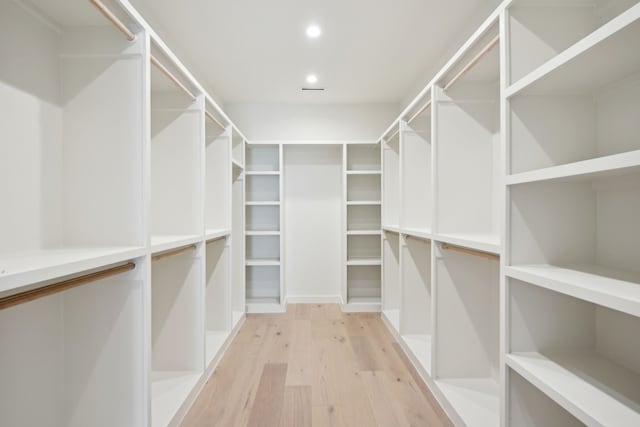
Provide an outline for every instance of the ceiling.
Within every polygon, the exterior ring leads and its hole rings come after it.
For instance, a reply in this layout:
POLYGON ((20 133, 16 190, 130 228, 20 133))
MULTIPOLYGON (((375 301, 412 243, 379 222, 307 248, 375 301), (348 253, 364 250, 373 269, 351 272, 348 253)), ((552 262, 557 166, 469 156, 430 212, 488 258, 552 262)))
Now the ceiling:
POLYGON ((145 16, 160 35, 210 92, 223 103, 303 103, 310 102, 345 103, 400 103, 428 81, 437 69, 488 15, 496 0, 254 0, 129 0, 145 16), (325 92, 302 92, 301 87, 306 86, 305 75, 315 73, 319 79, 317 86, 326 88, 325 92), (304 30, 311 23, 321 26, 323 34, 317 39, 308 39, 304 30))

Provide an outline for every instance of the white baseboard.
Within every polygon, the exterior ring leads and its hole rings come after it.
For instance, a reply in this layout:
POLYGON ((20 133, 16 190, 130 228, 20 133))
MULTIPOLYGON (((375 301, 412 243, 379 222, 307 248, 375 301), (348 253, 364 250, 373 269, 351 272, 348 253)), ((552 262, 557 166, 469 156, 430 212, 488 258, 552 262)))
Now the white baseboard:
POLYGON ((340 295, 291 295, 286 297, 285 302, 285 306, 290 303, 297 304, 313 303, 322 304, 332 303, 343 304, 343 301, 340 295))

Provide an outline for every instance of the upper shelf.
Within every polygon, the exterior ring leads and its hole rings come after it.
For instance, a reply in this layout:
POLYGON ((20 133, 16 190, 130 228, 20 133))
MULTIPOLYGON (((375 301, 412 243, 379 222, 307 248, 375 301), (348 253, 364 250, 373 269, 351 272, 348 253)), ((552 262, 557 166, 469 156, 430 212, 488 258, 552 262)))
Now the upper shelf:
POLYGON ((640 70, 640 55, 637 42, 640 38, 640 4, 637 4, 545 63, 506 89, 506 96, 511 97, 523 94, 569 93, 584 93, 605 86, 610 83, 618 81, 640 70))

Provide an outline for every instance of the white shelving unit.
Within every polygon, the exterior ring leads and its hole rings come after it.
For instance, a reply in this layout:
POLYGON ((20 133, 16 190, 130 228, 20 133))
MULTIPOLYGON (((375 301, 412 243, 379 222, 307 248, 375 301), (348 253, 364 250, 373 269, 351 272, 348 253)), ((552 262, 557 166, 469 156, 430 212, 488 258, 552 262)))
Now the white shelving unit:
POLYGON ((636 2, 596 3, 595 7, 563 4, 563 24, 542 25, 541 17, 515 2, 508 10, 508 19, 519 26, 511 46, 535 47, 536 56, 528 59, 516 54, 509 57, 509 66, 520 71, 506 90, 506 116, 510 124, 507 141, 509 152, 506 185, 508 193, 507 230, 509 262, 505 264, 506 308, 506 393, 509 403, 503 417, 515 424, 537 425, 634 425, 640 422, 640 374, 637 326, 640 309, 640 280, 635 243, 640 236, 636 218, 640 211, 638 191, 640 165, 637 115, 640 110, 640 54, 631 46, 640 34, 640 6, 636 2), (540 40, 557 33, 558 46, 539 47, 540 40))
POLYGON ((153 260, 151 276, 151 349, 152 368, 151 377, 151 417, 152 425, 164 426, 172 422, 203 374, 205 366, 205 350, 203 312, 200 302, 203 298, 201 279, 203 266, 202 246, 172 255, 168 253, 166 257, 153 260))
POLYGON ((246 304, 248 312, 256 313, 284 311, 282 268, 282 224, 281 205, 282 183, 282 149, 280 144, 247 144, 245 153, 246 161, 246 204, 247 220, 246 243, 246 304))
POLYGON ((145 354, 141 345, 145 338, 145 320, 142 310, 145 272, 148 267, 144 258, 135 259, 136 269, 79 287, 0 310, 0 338, 3 344, 0 357, 2 380, 0 387, 3 397, 0 401, 3 425, 97 426, 122 425, 144 425, 146 402, 144 391, 146 387, 145 354))
POLYGON ((401 235, 400 253, 401 301, 399 317, 399 333, 404 346, 410 350, 411 358, 425 374, 431 375, 432 369, 432 341, 433 331, 432 324, 433 296, 431 272, 431 262, 432 242, 407 235, 401 235))
POLYGON ((0 157, 2 209, 0 225, 0 291, 16 291, 35 283, 139 256, 147 242, 142 228, 143 200, 139 197, 143 187, 142 159, 143 105, 140 95, 144 85, 144 45, 143 41, 128 42, 104 22, 100 16, 90 5, 82 4, 76 17, 67 19, 54 5, 45 5, 45 9, 36 14, 17 3, 4 1, 0 6, 0 46, 5 53, 0 69, 0 106, 4 115, 0 127, 3 143, 0 157), (88 27, 85 20, 97 21, 96 26, 88 27))
MULTIPOLYGON (((382 150, 382 168, 383 172, 382 181, 382 204, 383 208, 382 219, 382 223, 383 227, 394 227, 399 230, 400 224, 400 197, 401 193, 400 178, 400 142, 399 133, 392 130, 381 140, 382 150)), ((396 124, 392 129, 400 125, 396 124)))
POLYGON ((499 227, 502 189, 500 185, 502 177, 500 133, 500 75, 499 49, 495 46, 483 56, 464 74, 454 80, 464 66, 477 55, 478 51, 497 37, 498 30, 496 22, 461 59, 460 65, 454 66, 441 77, 433 89, 435 154, 437 223, 435 231, 438 239, 474 248, 498 253, 500 249, 499 227))
POLYGON ((343 311, 380 311, 381 307, 382 256, 381 203, 382 192, 381 173, 381 148, 379 143, 373 144, 343 144, 343 177, 345 206, 343 210, 343 222, 345 229, 345 266, 343 276, 344 283, 342 293, 343 311))
POLYGON ((400 123, 401 167, 400 166, 401 182, 400 192, 401 196, 400 225, 402 229, 417 235, 428 236, 432 235, 433 217, 433 160, 433 147, 431 143, 431 97, 422 100, 417 111, 413 112, 407 120, 400 123))
POLYGON ((232 327, 231 292, 230 270, 231 264, 231 251, 229 237, 220 237, 206 242, 205 250, 205 271, 206 275, 205 282, 205 360, 206 366, 210 366, 213 361, 223 347, 230 335, 232 327))
POLYGON ((500 320, 499 299, 500 293, 499 264, 497 260, 446 249, 441 246, 435 264, 434 278, 436 286, 434 346, 435 368, 434 377, 442 392, 451 403, 460 418, 466 423, 482 420, 487 425, 495 425, 499 424, 500 390, 500 320))
POLYGON ((205 239, 209 240, 229 234, 231 227, 231 206, 219 202, 231 199, 231 180, 232 174, 230 132, 230 126, 223 126, 223 120, 210 113, 207 107, 205 114, 205 143, 204 158, 205 182, 204 186, 205 196, 205 239))
POLYGON ((397 336, 400 332, 400 312, 402 293, 400 269, 400 236, 397 232, 383 231, 382 282, 382 317, 390 326, 397 336))
MULTIPOLYGON (((151 71, 151 246, 156 253, 202 240, 203 235, 202 178, 202 160, 205 147, 204 116, 204 98, 200 96, 193 98, 175 85, 171 78, 158 67, 152 66, 151 71)), ((158 46, 152 46, 152 55, 167 69, 176 67, 159 52, 158 46)))
MULTIPOLYGON (((128 2, 107 2, 110 20, 119 21, 119 27, 112 25, 92 3, 83 0, 23 2, 0 1, 0 49, 5 54, 0 69, 0 104, 3 114, 0 165, 6 185, 0 185, 3 202, 0 224, 0 337, 4 343, 0 358, 2 424, 68 426, 176 426, 215 366, 244 317, 244 294, 234 316, 232 302, 232 247, 237 246, 244 257, 242 226, 238 244, 232 245, 232 148, 242 151, 244 137, 167 46, 128 2)), ((239 224, 243 224, 243 182, 239 186, 239 224)))

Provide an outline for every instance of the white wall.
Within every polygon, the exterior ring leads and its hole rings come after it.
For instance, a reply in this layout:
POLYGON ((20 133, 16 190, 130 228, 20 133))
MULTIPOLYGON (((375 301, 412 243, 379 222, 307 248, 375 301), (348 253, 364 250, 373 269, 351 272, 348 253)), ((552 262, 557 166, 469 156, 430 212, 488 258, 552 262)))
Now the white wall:
POLYGON ((342 208, 342 145, 286 145, 284 149, 284 215, 285 261, 284 265, 285 293, 287 297, 299 301, 315 297, 334 300, 340 296, 342 267, 342 224, 341 220, 342 208))
POLYGON ((225 107, 228 114, 249 140, 299 141, 350 141, 377 140, 381 134, 398 115, 398 104, 230 104, 225 107))

